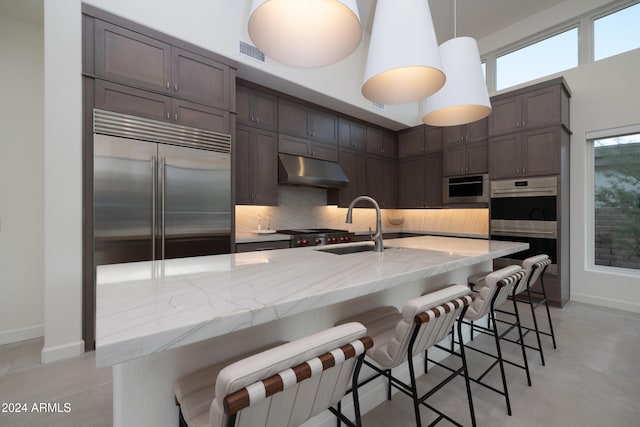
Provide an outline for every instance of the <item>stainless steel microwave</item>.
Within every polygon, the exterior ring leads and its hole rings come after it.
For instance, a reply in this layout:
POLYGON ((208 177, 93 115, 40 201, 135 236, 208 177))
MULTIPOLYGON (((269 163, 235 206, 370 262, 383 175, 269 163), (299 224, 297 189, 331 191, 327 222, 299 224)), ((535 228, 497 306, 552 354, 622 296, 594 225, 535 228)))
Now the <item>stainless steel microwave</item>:
POLYGON ((454 177, 445 177, 443 180, 443 204, 454 204, 458 203, 462 204, 471 203, 488 203, 489 199, 489 181, 487 173, 479 175, 454 177))

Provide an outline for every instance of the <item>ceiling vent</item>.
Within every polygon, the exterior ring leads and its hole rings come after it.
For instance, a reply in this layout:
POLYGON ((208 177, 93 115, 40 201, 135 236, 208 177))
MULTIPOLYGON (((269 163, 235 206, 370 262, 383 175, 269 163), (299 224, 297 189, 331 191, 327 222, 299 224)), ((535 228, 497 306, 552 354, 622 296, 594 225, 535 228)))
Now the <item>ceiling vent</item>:
POLYGON ((252 58, 262 63, 266 63, 266 56, 261 50, 254 46, 241 40, 239 42, 239 53, 252 58))
POLYGON ((386 105, 384 103, 372 102, 373 107, 382 111, 386 111, 386 105))

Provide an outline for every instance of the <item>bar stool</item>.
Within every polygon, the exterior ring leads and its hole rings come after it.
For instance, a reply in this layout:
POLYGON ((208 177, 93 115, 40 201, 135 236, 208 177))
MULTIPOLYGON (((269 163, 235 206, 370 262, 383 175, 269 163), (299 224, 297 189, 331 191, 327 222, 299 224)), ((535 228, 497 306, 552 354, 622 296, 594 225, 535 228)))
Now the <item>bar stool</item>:
MULTIPOLYGON (((533 328, 522 326, 525 331, 524 336, 531 331, 535 332, 537 346, 532 346, 525 343, 525 347, 538 351, 540 353, 541 363, 544 367, 545 363, 543 348, 540 335, 545 335, 552 338, 553 348, 557 348, 548 302, 544 285, 544 274, 548 266, 552 263, 547 254, 542 254, 528 258, 523 261, 523 268, 526 274, 517 287, 511 299, 517 302, 526 304, 530 307, 533 324, 533 328), (540 305, 544 305, 546 310, 549 332, 542 331, 539 326, 536 314, 536 310, 540 305), (536 291, 533 288, 539 278, 541 291, 536 291)), ((514 312, 498 309, 499 313, 514 316, 514 312)), ((505 323, 512 323, 505 320, 497 320, 505 323)))
POLYGON ((180 409, 180 426, 198 427, 202 426, 221 427, 244 426, 248 427, 267 426, 297 426, 327 408, 349 426, 361 426, 357 389, 354 387, 355 424, 332 406, 341 401, 349 385, 354 385, 366 351, 373 346, 373 341, 366 334, 366 327, 357 323, 347 323, 255 354, 229 364, 223 363, 197 371, 178 380, 174 387, 176 402, 180 409))
POLYGON ((425 401, 448 382, 460 374, 464 375, 472 426, 476 424, 465 356, 463 347, 459 355, 462 360, 462 366, 432 389, 421 395, 418 394, 413 356, 420 353, 433 346, 445 338, 459 315, 464 314, 473 299, 467 286, 453 285, 411 300, 405 303, 400 313, 396 307, 381 307, 350 318, 345 321, 356 321, 365 325, 374 342, 374 346, 368 353, 364 363, 375 371, 375 375, 358 382, 358 388, 381 376, 387 377, 387 399, 391 399, 391 386, 412 398, 417 427, 421 427, 420 405, 427 407, 439 416, 431 425, 445 419, 458 426, 462 425, 425 401), (410 385, 392 376, 392 370, 404 362, 408 361, 410 377, 410 385))
MULTIPOLYGON (((505 267, 487 275, 479 284, 474 293, 474 300, 460 322, 471 326, 482 333, 493 336, 496 350, 495 354, 480 349, 464 343, 459 328, 458 337, 458 343, 461 349, 466 348, 493 358, 494 362, 477 377, 470 377, 470 380, 504 396, 508 415, 512 414, 504 365, 506 363, 522 368, 526 373, 528 384, 531 385, 527 359, 524 345, 520 344, 523 360, 523 365, 503 359, 500 341, 508 331, 501 334, 498 331, 494 308, 504 303, 509 295, 513 293, 515 285, 524 277, 525 273, 521 267, 513 265, 505 267), (502 391, 483 381, 484 377, 498 364, 502 382, 502 391), (475 322, 485 316, 489 316, 490 327, 479 326, 475 322)), ((518 321, 515 324, 522 338, 522 332, 518 321)), ((441 364, 433 362, 440 366, 446 367, 441 364)))

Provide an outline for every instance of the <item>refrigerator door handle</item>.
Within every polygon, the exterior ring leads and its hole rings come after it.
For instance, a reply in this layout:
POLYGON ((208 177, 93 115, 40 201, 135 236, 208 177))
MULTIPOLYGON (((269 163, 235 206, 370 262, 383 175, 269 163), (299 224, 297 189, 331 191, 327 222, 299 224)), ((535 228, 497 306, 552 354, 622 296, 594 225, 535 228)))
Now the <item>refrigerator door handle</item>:
POLYGON ((161 217, 161 259, 164 260, 165 258, 165 215, 166 217, 165 208, 165 190, 166 168, 166 160, 163 156, 160 161, 160 183, 161 187, 160 191, 161 197, 161 207, 160 211, 162 216, 161 217))
POLYGON ((152 196, 151 220, 152 224, 151 226, 152 232, 151 231, 152 240, 152 260, 156 260, 156 239, 157 223, 156 218, 157 214, 156 203, 156 192, 157 170, 157 161, 156 156, 152 156, 151 161, 151 173, 152 177, 151 181, 152 189, 151 188, 152 196))

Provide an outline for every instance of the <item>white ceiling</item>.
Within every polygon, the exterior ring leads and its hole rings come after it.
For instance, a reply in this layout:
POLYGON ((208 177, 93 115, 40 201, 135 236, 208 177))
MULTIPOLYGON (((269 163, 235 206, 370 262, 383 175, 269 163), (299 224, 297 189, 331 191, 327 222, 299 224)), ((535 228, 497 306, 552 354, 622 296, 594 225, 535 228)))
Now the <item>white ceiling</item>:
MULTIPOLYGON (((457 0, 457 36, 469 36, 477 40, 550 7, 562 2, 562 0, 457 0)), ((439 44, 454 37, 453 26, 453 18, 454 0, 428 0, 439 44)), ((370 33, 374 17, 376 0, 357 0, 361 20, 364 28, 370 33)))

